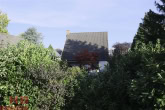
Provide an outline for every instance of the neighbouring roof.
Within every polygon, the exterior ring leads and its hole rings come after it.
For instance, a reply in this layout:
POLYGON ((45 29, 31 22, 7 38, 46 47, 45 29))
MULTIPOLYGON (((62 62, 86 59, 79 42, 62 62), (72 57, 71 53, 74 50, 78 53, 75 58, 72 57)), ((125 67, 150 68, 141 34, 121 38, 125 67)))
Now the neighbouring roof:
POLYGON ((11 35, 6 34, 2 33, 0 33, 0 47, 6 47, 8 44, 13 45, 17 44, 21 39, 22 41, 22 38, 11 35))
POLYGON ((98 53, 99 57, 98 61, 107 61, 108 59, 108 32, 83 32, 81 33, 70 33, 66 35, 67 38, 65 43, 64 50, 62 54, 62 59, 69 61, 75 61, 75 55, 80 52, 87 49, 90 52, 94 52, 98 53))
POLYGON ((55 49, 54 51, 57 57, 61 57, 61 56, 55 49))

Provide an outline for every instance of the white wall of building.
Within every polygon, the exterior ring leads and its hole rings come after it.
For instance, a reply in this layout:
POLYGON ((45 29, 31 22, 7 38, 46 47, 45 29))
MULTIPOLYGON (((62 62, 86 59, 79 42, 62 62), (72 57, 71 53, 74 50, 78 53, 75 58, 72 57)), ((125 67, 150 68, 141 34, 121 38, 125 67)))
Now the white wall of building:
POLYGON ((99 65, 100 71, 103 71, 104 70, 106 65, 108 65, 108 62, 106 61, 99 61, 99 65))

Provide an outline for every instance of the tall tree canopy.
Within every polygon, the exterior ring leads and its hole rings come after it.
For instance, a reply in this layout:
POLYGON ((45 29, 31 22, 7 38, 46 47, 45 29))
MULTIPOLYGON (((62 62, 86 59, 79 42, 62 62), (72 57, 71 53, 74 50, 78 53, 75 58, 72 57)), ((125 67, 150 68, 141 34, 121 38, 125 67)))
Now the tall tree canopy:
POLYGON ((41 43, 42 39, 43 38, 41 33, 37 32, 37 29, 33 27, 32 27, 28 29, 27 30, 27 31, 20 35, 24 38, 24 39, 36 44, 37 44, 41 43))
POLYGON ((126 54, 130 48, 131 47, 131 43, 124 42, 126 43, 117 43, 113 45, 114 50, 113 55, 119 55, 126 54))
POLYGON ((140 23, 137 34, 135 36, 133 41, 132 48, 133 50, 137 45, 137 41, 139 44, 143 43, 148 44, 149 42, 153 42, 151 43, 156 44, 158 38, 159 39, 160 39, 161 44, 165 44, 165 0, 161 0, 162 3, 161 4, 156 2, 155 3, 156 6, 159 12, 160 13, 156 13, 151 10, 145 14, 145 16, 142 23, 140 23))
POLYGON ((49 45, 48 49, 53 50, 54 50, 52 46, 53 45, 49 45))
POLYGON ((9 22, 9 20, 7 14, 3 13, 0 11, 0 33, 8 33, 7 27, 9 22))

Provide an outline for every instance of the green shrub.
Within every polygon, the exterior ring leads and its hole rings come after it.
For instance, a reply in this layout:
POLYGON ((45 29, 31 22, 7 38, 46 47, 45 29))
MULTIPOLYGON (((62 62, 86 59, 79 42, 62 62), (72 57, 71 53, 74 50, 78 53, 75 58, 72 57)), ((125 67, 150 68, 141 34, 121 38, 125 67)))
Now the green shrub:
POLYGON ((1 96, 0 101, 0 105, 10 105, 9 102, 9 97, 11 96, 15 97, 16 96, 28 96, 29 98, 29 105, 28 103, 29 110, 49 110, 47 109, 56 110, 60 110, 65 104, 66 97, 72 97, 74 93, 73 94, 72 88, 75 84, 76 87, 76 79, 73 79, 77 77, 78 73, 81 73, 81 70, 79 68, 73 69, 75 68, 66 68, 67 66, 58 59, 53 51, 44 47, 43 45, 36 45, 32 43, 26 42, 28 41, 24 41, 15 46, 11 46, 5 49, 1 49, 0 52, 0 87, 0 92, 1 96), (64 67, 59 66, 61 65, 62 63, 64 67))
POLYGON ((134 73, 138 76, 137 77, 132 79, 130 87, 130 96, 135 100, 141 105, 143 109, 161 110, 165 109, 165 86, 165 48, 162 46, 161 46, 159 42, 155 45, 150 44, 148 45, 141 45, 143 46, 139 49, 135 49, 137 50, 133 53, 137 56, 141 55, 141 58, 137 60, 144 62, 138 65, 141 65, 141 68, 137 69, 134 73))
MULTIPOLYGON (((62 61, 57 58, 54 51, 46 48, 42 45, 37 45, 24 41, 15 46, 11 46, 7 48, 0 50, 0 105, 11 105, 9 99, 10 96, 29 96, 29 105, 28 103, 29 110, 97 110, 163 110, 165 107, 165 58, 165 48, 161 46, 159 42, 155 45, 150 44, 146 45, 144 44, 139 47, 134 49, 134 51, 129 51, 127 54, 114 56, 110 58, 109 64, 107 67, 106 71, 98 73, 97 75, 90 75, 83 69, 76 67, 69 68, 66 63, 62 61)), ((16 105, 15 103, 12 105, 16 105)))
POLYGON ((165 56, 165 49, 164 47, 160 45, 159 40, 156 45, 150 44, 146 45, 144 44, 137 48, 133 51, 130 51, 126 54, 112 57, 110 61, 110 65, 107 70, 109 70, 103 73, 98 74, 100 77, 98 78, 99 82, 95 92, 99 92, 97 97, 101 97, 100 105, 103 106, 99 109, 110 110, 108 109, 115 110, 148 110, 163 110, 165 107, 165 95, 164 97, 165 91, 165 56))
POLYGON ((165 90, 165 63, 165 48, 161 46, 159 42, 155 45, 150 44, 146 45, 141 45, 141 48, 137 48, 133 51, 129 51, 127 54, 114 56, 110 58, 109 65, 107 67, 107 71, 102 72, 95 76, 91 76, 85 75, 87 76, 81 77, 78 81, 78 88, 74 88, 74 95, 70 103, 68 108, 71 108, 71 110, 163 110, 165 106, 164 105, 165 98, 164 94, 165 90))

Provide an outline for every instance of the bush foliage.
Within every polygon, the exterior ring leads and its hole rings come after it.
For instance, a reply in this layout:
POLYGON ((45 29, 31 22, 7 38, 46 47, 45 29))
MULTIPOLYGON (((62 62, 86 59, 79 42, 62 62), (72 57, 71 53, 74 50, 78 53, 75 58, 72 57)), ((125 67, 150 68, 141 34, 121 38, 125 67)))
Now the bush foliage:
POLYGON ((12 96, 12 97, 19 96, 17 97, 24 96, 28 96, 29 98, 29 105, 28 103, 29 110, 50 110, 48 109, 60 110, 65 104, 65 97, 71 97, 73 93, 72 92, 73 85, 76 84, 74 80, 76 76, 77 78, 78 73, 81 73, 81 70, 77 68, 66 68, 66 64, 64 63, 63 62, 63 67, 60 66, 61 62, 56 56, 52 50, 43 47, 43 45, 36 45, 25 41, 20 43, 16 46, 12 46, 5 49, 1 49, 0 52, 0 80, 0 95, 1 93, 0 100, 0 105, 10 105, 9 97, 12 96))
MULTIPOLYGON (((0 48, 0 110, 2 106, 28 106, 29 110, 165 110, 165 57, 164 33, 165 35, 164 24, 165 0, 161 0, 162 4, 156 3, 156 5, 160 13, 156 13, 149 11, 145 16, 143 23, 141 23, 136 36, 135 36, 131 50, 127 48, 121 48, 121 45, 114 46, 116 49, 115 54, 109 60, 109 64, 104 71, 96 74, 89 74, 85 69, 77 67, 68 67, 66 63, 60 60, 56 55, 56 53, 52 47, 46 48, 39 42, 40 38, 40 34, 30 35, 33 32, 25 33, 28 41, 23 41, 14 46, 9 46, 6 48, 0 48), (28 96, 29 100, 29 104, 15 103, 10 103, 10 96, 15 97, 28 96), (32 40, 31 37, 37 37, 32 40), (120 49, 125 51, 116 51, 120 49)), ((7 33, 6 27, 8 23, 7 16, 0 12, 0 18, 4 18, 6 21, 4 27, 0 26, 0 32, 7 33)), ((78 58, 82 61, 82 59, 78 58)))
MULTIPOLYGON (((76 67, 69 68, 66 63, 62 61, 57 58, 53 49, 46 48, 42 45, 37 45, 26 41, 22 41, 16 46, 10 46, 7 48, 0 50, 0 80, 0 105, 17 105, 16 103, 10 104, 9 97, 22 96, 29 96, 29 105, 28 103, 29 110, 163 110, 165 107, 165 98, 164 94, 165 90, 165 49, 158 40, 156 45, 150 44, 144 44, 132 51, 130 50, 127 54, 116 55, 111 57, 108 65, 106 71, 98 73, 98 75, 90 75, 83 69, 76 67)), ((17 104, 20 105, 22 104, 20 103, 17 104)))

